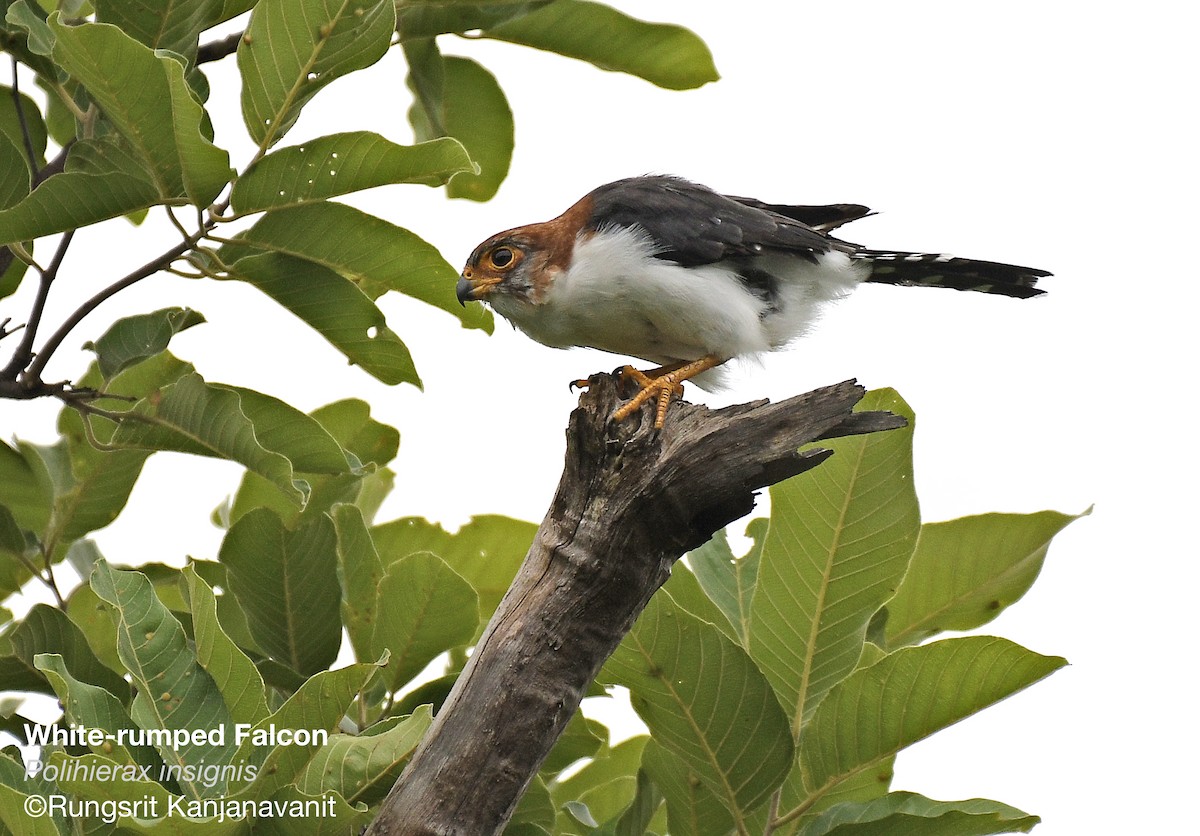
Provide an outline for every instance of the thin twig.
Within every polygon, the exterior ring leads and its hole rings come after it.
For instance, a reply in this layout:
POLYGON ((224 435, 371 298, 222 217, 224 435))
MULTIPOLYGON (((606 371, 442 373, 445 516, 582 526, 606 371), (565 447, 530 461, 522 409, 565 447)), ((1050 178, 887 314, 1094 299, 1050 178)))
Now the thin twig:
MULTIPOLYGON (((75 233, 73 229, 63 234, 50 263, 44 270, 40 270, 40 279, 37 292, 24 333, 8 364, 0 373, 0 379, 13 379, 34 359, 32 349, 48 298, 50 288, 54 281, 75 233)), ((40 376, 40 372, 32 377, 35 381, 40 376)))
POLYGON ((781 802, 783 787, 779 787, 772 795, 769 806, 766 826, 763 832, 763 836, 772 836, 776 828, 777 823, 776 820, 781 802))
POLYGON ((237 32, 222 39, 199 45, 195 63, 200 64, 219 60, 235 52, 245 32, 237 32))
POLYGON ((40 168, 36 152, 34 148, 19 89, 18 66, 16 59, 11 58, 12 77, 11 94, 13 99, 14 107, 21 130, 25 151, 28 159, 31 171, 36 171, 40 168))
POLYGON ((73 329, 102 303, 117 293, 168 266, 176 259, 192 248, 203 235, 203 230, 199 230, 182 242, 97 293, 77 308, 63 323, 46 342, 27 371, 28 377, 33 380, 39 379, 48 361, 73 329))

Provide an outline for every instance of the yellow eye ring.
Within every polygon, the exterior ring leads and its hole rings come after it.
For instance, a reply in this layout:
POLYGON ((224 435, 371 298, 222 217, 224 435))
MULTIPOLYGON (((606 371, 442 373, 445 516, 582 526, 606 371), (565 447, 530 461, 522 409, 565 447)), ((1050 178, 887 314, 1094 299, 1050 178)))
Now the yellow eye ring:
POLYGON ((500 246, 489 252, 488 257, 490 263, 493 268, 500 270, 504 270, 513 266, 517 262, 516 254, 512 248, 505 246, 500 246))

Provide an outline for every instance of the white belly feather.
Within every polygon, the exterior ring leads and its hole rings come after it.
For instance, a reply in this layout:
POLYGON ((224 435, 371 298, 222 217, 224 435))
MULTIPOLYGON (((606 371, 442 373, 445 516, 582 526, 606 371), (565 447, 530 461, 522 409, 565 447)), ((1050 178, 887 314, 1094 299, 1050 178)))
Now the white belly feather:
POLYGON ((688 268, 653 256, 652 241, 639 230, 626 228, 599 232, 577 241, 570 269, 555 278, 538 304, 494 298, 495 309, 535 340, 552 347, 587 346, 660 364, 715 355, 724 359, 752 355, 778 348, 803 334, 818 317, 821 306, 849 293, 869 274, 869 267, 837 252, 822 254, 816 264, 794 255, 766 254, 755 258, 755 267, 778 278, 777 295, 772 304, 749 290, 731 267, 721 263, 688 268))

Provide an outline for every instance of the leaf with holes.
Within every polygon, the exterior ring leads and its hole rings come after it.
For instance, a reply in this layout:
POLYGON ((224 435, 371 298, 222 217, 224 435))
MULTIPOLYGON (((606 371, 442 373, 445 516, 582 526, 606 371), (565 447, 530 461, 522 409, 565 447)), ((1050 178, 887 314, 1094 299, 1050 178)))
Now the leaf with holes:
POLYGON ((296 529, 287 531, 272 510, 260 509, 246 514, 229 529, 219 551, 219 560, 228 568, 230 588, 244 610, 250 630, 258 646, 276 660, 307 676, 326 669, 335 660, 341 642, 340 587, 337 575, 336 538, 332 521, 325 515, 316 516, 296 529))
POLYGON ((240 259, 230 268, 231 277, 251 284, 289 310, 312 327, 343 353, 353 363, 386 384, 410 383, 420 388, 421 383, 409 352, 398 336, 387 327, 384 315, 358 287, 332 270, 317 263, 277 253, 269 253, 240 259))
POLYGON ((64 719, 77 727, 101 729, 114 738, 101 744, 102 753, 121 764, 138 764, 151 767, 156 773, 163 763, 159 754, 150 746, 131 743, 127 747, 121 738, 136 740, 141 736, 140 731, 119 699, 106 689, 77 679, 68 671, 62 656, 56 653, 42 653, 35 657, 34 664, 47 678, 64 709, 64 719))
POLYGON ((668 595, 656 595, 601 672, 600 680, 629 687, 633 706, 659 743, 684 760, 738 822, 768 798, 791 769, 793 749, 787 718, 770 686, 743 649, 714 627, 678 607, 668 595))
POLYGON ((919 514, 912 476, 912 412, 891 389, 867 393, 857 408, 861 410, 888 410, 908 418, 908 428, 820 442, 835 452, 822 466, 771 488, 771 520, 763 542, 749 625, 749 652, 769 679, 790 717, 795 734, 823 695, 857 665, 870 618, 894 592, 903 577, 919 532, 919 514))
MULTIPOLYGON (((232 728, 232 720, 214 680, 200 665, 181 625, 156 596, 148 579, 140 572, 115 570, 102 560, 96 564, 89 582, 97 595, 112 607, 118 638, 118 652, 137 690, 130 715, 140 728, 178 730, 232 728)), ((226 742, 219 744, 190 737, 176 745, 169 741, 156 747, 166 764, 180 767, 201 762, 219 764, 228 762, 233 752, 232 735, 226 735, 226 742)), ((225 781, 219 778, 206 787, 199 779, 181 776, 178 782, 182 792, 190 798, 217 797, 224 793, 225 781)))
POLYGON ((485 36, 557 53, 589 62, 602 69, 635 75, 661 87, 677 90, 696 88, 719 79, 711 52, 701 39, 688 29, 675 25, 640 21, 608 6, 586 0, 557 0, 530 13, 488 28, 483 32, 485 36))
POLYGON ((383 185, 408 184, 441 185, 460 172, 476 172, 475 167, 461 143, 451 138, 439 138, 409 146, 396 144, 375 133, 359 131, 323 136, 301 145, 278 149, 259 160, 236 183, 231 194, 231 206, 238 215, 299 206, 383 185))
POLYGON ((374 64, 386 53, 395 25, 395 0, 258 0, 237 52, 237 65, 243 81, 242 104, 243 119, 253 139, 265 150, 279 140, 296 121, 304 105, 322 88, 339 77, 374 64))

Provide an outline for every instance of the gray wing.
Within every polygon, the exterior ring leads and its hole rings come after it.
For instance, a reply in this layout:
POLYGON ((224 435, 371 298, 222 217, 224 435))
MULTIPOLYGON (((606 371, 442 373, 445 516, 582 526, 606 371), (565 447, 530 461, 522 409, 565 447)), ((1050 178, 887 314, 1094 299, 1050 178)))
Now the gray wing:
POLYGON ((592 210, 588 228, 595 230, 611 227, 639 227, 651 236, 657 246, 656 256, 690 266, 712 263, 735 257, 760 255, 765 251, 786 251, 814 260, 816 255, 834 249, 853 252, 854 247, 832 238, 800 219, 775 209, 792 209, 820 221, 822 227, 849 213, 859 217, 866 213, 865 207, 844 206, 840 213, 830 207, 776 207, 750 199, 723 196, 703 186, 678 178, 666 176, 644 176, 621 180, 599 187, 590 194, 592 210))

